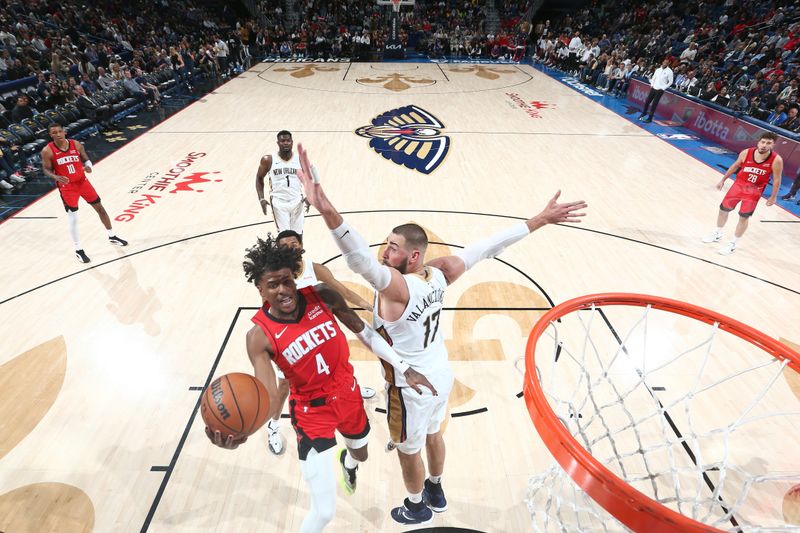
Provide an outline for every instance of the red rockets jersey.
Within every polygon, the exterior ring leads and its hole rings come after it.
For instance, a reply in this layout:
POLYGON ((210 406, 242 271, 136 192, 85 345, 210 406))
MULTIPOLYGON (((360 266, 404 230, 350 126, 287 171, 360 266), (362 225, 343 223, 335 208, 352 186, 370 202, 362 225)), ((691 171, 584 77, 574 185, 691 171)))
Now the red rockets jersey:
POLYGON ((761 194, 769 182, 772 171, 772 166, 777 154, 774 149, 764 162, 760 163, 755 161, 755 154, 757 150, 753 148, 747 150, 745 161, 737 173, 736 182, 746 187, 751 192, 761 194))
POLYGON ((77 182, 85 179, 84 167, 79 153, 73 140, 68 140, 68 147, 66 151, 62 151, 52 141, 48 145, 53 153, 52 158, 53 172, 59 176, 68 177, 71 182, 77 182))
POLYGON ((349 361, 349 349, 347 341, 334 316, 321 299, 313 287, 306 287, 298 290, 299 319, 295 321, 287 321, 278 319, 269 314, 268 302, 253 316, 252 321, 261 328, 270 340, 274 351, 273 361, 284 374, 290 385, 292 395, 299 400, 307 400, 333 393, 342 385, 350 386, 353 382, 353 368, 349 361))

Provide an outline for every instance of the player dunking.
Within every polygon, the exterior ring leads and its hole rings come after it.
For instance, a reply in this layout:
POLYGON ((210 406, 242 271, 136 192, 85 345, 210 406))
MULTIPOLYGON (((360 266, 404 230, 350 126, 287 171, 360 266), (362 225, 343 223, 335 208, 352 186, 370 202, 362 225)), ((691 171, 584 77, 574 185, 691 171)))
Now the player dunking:
POLYGON ((717 189, 721 190, 729 177, 736 172, 736 179, 720 204, 716 230, 702 240, 706 243, 719 242, 723 236, 722 232, 728 218, 728 214, 741 202, 738 223, 735 230, 733 239, 718 251, 723 255, 730 255, 735 251, 738 239, 742 237, 748 227, 749 219, 754 212, 764 190, 769 182, 770 176, 774 177, 772 192, 765 205, 770 206, 775 203, 782 179, 783 159, 773 150, 777 135, 771 132, 765 132, 760 138, 756 147, 742 151, 737 159, 717 184, 717 189))
POLYGON ((447 503, 441 483, 445 458, 445 446, 440 427, 446 413, 448 396, 454 380, 439 323, 445 289, 480 260, 496 256, 507 247, 547 224, 580 222, 586 202, 557 203, 560 191, 550 200, 541 213, 526 221, 468 246, 453 256, 437 258, 426 263, 424 258, 428 241, 424 230, 416 224, 405 224, 394 228, 388 237, 382 265, 375 259, 364 239, 342 217, 327 198, 303 148, 299 145, 301 168, 300 174, 309 202, 319 211, 351 269, 365 278, 377 292, 373 313, 376 329, 384 334, 395 350, 407 363, 428 377, 440 395, 434 396, 424 391, 422 395, 410 394, 406 380, 384 364, 384 374, 387 380, 387 416, 392 443, 396 447, 408 496, 402 505, 391 510, 392 519, 402 524, 424 524, 431 520, 434 513, 447 510, 447 503), (425 466, 419 453, 424 444, 427 453, 429 477, 425 480, 425 466))
POLYGON ((273 216, 278 232, 290 229, 299 234, 303 233, 305 211, 309 206, 304 200, 303 192, 296 174, 300 167, 297 156, 292 150, 293 145, 292 134, 285 130, 281 130, 277 135, 278 152, 276 154, 263 156, 256 174, 256 189, 263 213, 266 215, 268 206, 272 205, 273 216), (264 179, 269 174, 270 192, 270 201, 264 197, 264 179))
POLYGON ((45 175, 55 180, 67 214, 69 231, 73 241, 77 260, 82 263, 89 263, 90 259, 83 250, 79 236, 77 221, 78 202, 81 197, 94 208, 107 231, 110 243, 126 247, 128 242, 115 235, 108 215, 102 204, 99 196, 87 178, 86 173, 92 173, 92 164, 82 144, 75 140, 67 139, 61 123, 51 123, 48 130, 52 140, 41 152, 43 171, 45 175))
MULTIPOLYGON (((324 283, 338 292, 347 302, 372 312, 372 306, 355 293, 336 280, 328 268, 306 258, 302 261, 303 266, 295 281, 298 289, 324 283)), ((281 406, 267 424, 268 436, 268 446, 271 452, 277 455, 282 454, 285 448, 283 438, 280 432, 280 415, 283 410, 283 406, 290 393, 289 384, 282 372, 278 368, 276 374, 278 378, 279 402, 281 406)), ((286 246, 300 250, 303 255, 302 236, 292 230, 285 230, 277 235, 276 242, 278 246, 286 246)), ((375 390, 368 387, 360 386, 361 394, 363 399, 368 399, 375 396, 375 390)))
MULTIPOLYGON (((345 487, 350 494, 355 490, 358 464, 367 459, 367 437, 370 427, 349 359, 348 343, 336 319, 353 331, 366 346, 389 364, 413 386, 433 388, 426 378, 407 365, 374 330, 365 324, 337 292, 324 284, 297 290, 295 278, 302 268, 301 250, 277 245, 270 234, 266 240, 258 239, 256 245, 247 250, 243 267, 247 281, 255 284, 264 304, 252 319, 255 324, 246 335, 246 348, 256 376, 266 387, 270 398, 270 416, 279 408, 277 384, 271 361, 284 373, 290 385, 290 416, 296 434, 301 470, 311 496, 310 510, 299 530, 304 533, 320 532, 333 517, 336 503, 336 486, 332 465, 336 430, 344 437, 346 447, 339 456, 345 487)), ((232 435, 223 436, 219 431, 212 433, 207 429, 207 434, 214 444, 226 448, 235 448, 246 439, 234 440, 232 435)))

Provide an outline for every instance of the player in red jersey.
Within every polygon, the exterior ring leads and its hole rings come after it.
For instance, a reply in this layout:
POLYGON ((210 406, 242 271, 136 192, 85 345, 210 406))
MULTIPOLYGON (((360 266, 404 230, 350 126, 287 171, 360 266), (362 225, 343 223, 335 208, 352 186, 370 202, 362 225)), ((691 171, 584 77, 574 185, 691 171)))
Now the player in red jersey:
MULTIPOLYGON (((269 235, 266 240, 258 239, 256 245, 248 249, 243 266, 247 280, 256 284, 264 305, 252 319, 255 324, 247 333, 246 346, 256 376, 266 387, 270 396, 270 418, 280 406, 275 372, 270 360, 283 372, 290 385, 290 417, 296 433, 301 470, 311 493, 310 511, 300 528, 301 532, 320 532, 335 514, 336 485, 332 467, 336 429, 344 439, 347 448, 339 453, 345 488, 350 495, 355 489, 358 463, 367 460, 367 436, 370 429, 359 388, 350 363, 347 340, 336 322, 337 318, 378 356, 404 375, 420 394, 422 385, 436 393, 427 378, 402 361, 382 337, 360 319, 338 292, 323 283, 298 290, 294 279, 303 269, 302 250, 280 245, 269 235)), ((244 441, 207 430, 208 437, 219 447, 234 448, 244 441)))
POLYGON ((86 177, 86 173, 92 173, 92 164, 82 144, 76 140, 68 140, 61 124, 53 123, 47 128, 52 140, 41 152, 41 156, 44 174, 55 180, 67 214, 70 234, 74 242, 76 259, 82 263, 89 263, 90 259, 85 253, 81 246, 77 224, 78 201, 81 197, 92 206, 98 214, 108 233, 109 242, 116 245, 127 246, 128 242, 115 235, 108 215, 96 191, 86 177))
POLYGON ((702 240, 706 243, 721 241, 723 228, 727 221, 728 215, 740 202, 739 221, 736 227, 733 239, 718 251, 723 255, 730 255, 735 251, 737 242, 747 230, 749 218, 753 213, 762 194, 769 182, 770 176, 773 176, 772 192, 766 203, 768 207, 775 203, 782 179, 783 159, 773 150, 777 135, 771 132, 764 132, 755 147, 742 151, 717 185, 717 190, 722 190, 725 182, 732 174, 736 173, 736 180, 723 199, 719 211, 716 230, 702 240))

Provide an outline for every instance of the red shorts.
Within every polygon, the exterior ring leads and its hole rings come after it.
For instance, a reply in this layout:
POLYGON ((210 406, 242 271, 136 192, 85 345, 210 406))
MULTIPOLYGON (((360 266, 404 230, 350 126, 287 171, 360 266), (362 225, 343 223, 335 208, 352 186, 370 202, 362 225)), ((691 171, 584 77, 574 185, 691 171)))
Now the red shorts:
POLYGON ((291 421, 296 433, 300 460, 305 460, 311 448, 320 453, 336 445, 334 430, 338 431, 343 437, 354 440, 366 437, 370 430, 369 424, 364 407, 360 389, 354 376, 351 385, 341 387, 336 393, 308 400, 299 400, 290 395, 289 401, 291 421))
POLYGON ((756 206, 761 197, 762 190, 758 188, 740 184, 738 181, 734 183, 723 199, 720 205, 720 209, 724 211, 730 211, 734 210, 737 204, 741 202, 739 214, 742 217, 749 217, 754 213, 756 206))
POLYGON ((64 205, 67 211, 77 211, 79 198, 82 198, 90 204, 94 204, 100 202, 100 198, 95 190, 89 180, 85 178, 81 180, 64 184, 58 184, 58 188, 64 205))

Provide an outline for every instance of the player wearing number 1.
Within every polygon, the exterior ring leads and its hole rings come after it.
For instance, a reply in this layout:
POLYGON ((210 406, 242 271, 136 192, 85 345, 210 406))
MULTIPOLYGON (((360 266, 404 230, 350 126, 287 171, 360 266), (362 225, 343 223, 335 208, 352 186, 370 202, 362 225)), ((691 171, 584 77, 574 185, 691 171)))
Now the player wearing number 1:
POLYGON ((782 179, 783 159, 773 150, 777 135, 771 132, 766 132, 761 135, 756 147, 742 151, 737 159, 717 184, 717 189, 721 190, 727 178, 736 172, 736 180, 720 203, 716 230, 702 240, 706 243, 721 241, 723 228, 728 219, 728 215, 740 202, 739 221, 736 227, 733 239, 718 251, 723 255, 730 255, 735 251, 737 243, 747 229, 749 221, 764 190, 769 182, 770 176, 773 176, 772 192, 766 203, 768 207, 775 203, 782 179))
POLYGON ((62 125, 57 123, 51 123, 47 129, 52 140, 41 152, 42 165, 44 174, 55 180, 67 214, 69 230, 73 240, 77 260, 82 263, 89 263, 90 259, 83 250, 80 241, 77 223, 78 202, 81 197, 94 208, 107 231, 110 243, 121 246, 127 246, 127 242, 114 233, 109 217, 96 191, 86 177, 86 173, 92 173, 92 164, 84 148, 80 142, 66 138, 62 125))
POLYGON ((373 313, 375 326, 405 361, 428 378, 439 393, 436 397, 424 391, 422 395, 410 393, 406 379, 384 363, 384 374, 387 380, 387 415, 392 447, 396 448, 408 496, 402 505, 391 510, 392 519, 403 524, 425 524, 431 520, 434 512, 445 512, 447 504, 441 482, 445 458, 445 446, 440 427, 446 413, 448 396, 454 380, 441 330, 439 326, 445 289, 478 261, 498 255, 505 248, 547 224, 580 221, 585 202, 556 203, 561 191, 554 196, 539 215, 469 246, 456 255, 424 261, 428 241, 425 231, 414 223, 395 227, 387 238, 387 245, 380 265, 362 237, 342 217, 327 198, 303 148, 299 144, 301 170, 299 174, 309 201, 321 214, 351 269, 365 278, 377 292, 373 313), (424 444, 427 453, 429 477, 425 480, 425 468, 420 453, 424 444))

